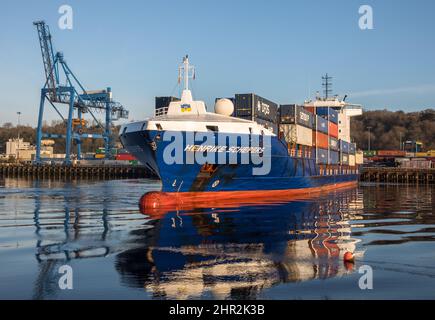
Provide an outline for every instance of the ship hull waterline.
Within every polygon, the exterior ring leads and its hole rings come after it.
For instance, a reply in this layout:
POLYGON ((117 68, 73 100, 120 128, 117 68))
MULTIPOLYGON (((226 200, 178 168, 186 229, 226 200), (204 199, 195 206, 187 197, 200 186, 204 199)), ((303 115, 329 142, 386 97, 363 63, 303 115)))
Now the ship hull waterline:
MULTIPOLYGON (((356 170, 350 171, 344 167, 339 167, 340 171, 335 174, 320 174, 320 169, 314 158, 299 158, 289 156, 286 145, 276 137, 272 137, 270 146, 271 148, 270 171, 263 175, 252 175, 255 166, 251 164, 221 164, 215 165, 211 168, 204 168, 203 164, 168 163, 164 160, 165 156, 165 150, 172 141, 166 141, 161 136, 164 132, 147 130, 124 134, 120 136, 122 142, 125 148, 153 171, 162 181, 162 192, 168 193, 233 192, 246 192, 245 196, 250 196, 250 192, 253 192, 252 196, 258 196, 259 191, 267 194, 281 192, 291 194, 308 193, 332 188, 342 185, 355 184, 359 178, 356 170)), ((188 151, 184 151, 187 144, 182 144, 183 156, 187 157, 188 151)))

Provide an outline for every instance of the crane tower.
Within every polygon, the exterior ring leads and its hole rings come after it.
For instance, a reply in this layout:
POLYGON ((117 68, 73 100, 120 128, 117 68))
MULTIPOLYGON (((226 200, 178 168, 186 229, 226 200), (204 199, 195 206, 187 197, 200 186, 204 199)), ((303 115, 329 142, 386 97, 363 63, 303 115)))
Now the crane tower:
POLYGON ((71 159, 73 140, 77 146, 77 158, 81 160, 81 143, 82 139, 104 139, 105 158, 110 157, 110 151, 113 146, 112 129, 113 122, 121 118, 128 118, 128 112, 119 102, 113 101, 111 88, 91 91, 86 90, 67 64, 62 53, 53 51, 52 38, 48 25, 43 21, 37 21, 33 23, 37 29, 45 74, 45 84, 41 90, 41 94, 39 111, 37 132, 36 151, 36 162, 41 163, 41 141, 43 138, 60 139, 65 139, 66 152, 65 153, 65 164, 71 164, 71 159), (43 121, 45 104, 47 101, 66 124, 66 130, 65 134, 52 134, 43 132, 43 121), (84 114, 89 114, 103 133, 84 133, 83 129, 85 124, 83 117, 84 114), (68 105, 68 112, 65 117, 59 108, 59 104, 68 105), (95 115, 98 111, 105 113, 105 119, 103 124, 95 115))

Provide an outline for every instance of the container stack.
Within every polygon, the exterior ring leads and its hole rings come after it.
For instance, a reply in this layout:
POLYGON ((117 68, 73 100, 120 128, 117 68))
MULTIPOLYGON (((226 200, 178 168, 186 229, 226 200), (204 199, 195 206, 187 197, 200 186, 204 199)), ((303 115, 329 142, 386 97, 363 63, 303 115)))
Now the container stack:
POLYGON ((343 140, 339 140, 340 142, 340 164, 343 165, 349 165, 350 163, 349 153, 350 151, 350 143, 343 140))
POLYGON ((257 122, 270 130, 286 142, 290 156, 309 158, 315 158, 317 163, 326 166, 322 169, 338 169, 338 165, 355 167, 357 163, 363 161, 357 161, 356 145, 343 140, 339 139, 339 111, 331 107, 302 106, 294 104, 285 104, 279 106, 273 102, 257 95, 252 93, 248 94, 236 94, 234 100, 234 112, 233 116, 240 118, 257 122))
POLYGON ((280 136, 287 142, 288 148, 293 156, 305 157, 309 158, 313 155, 311 150, 313 143, 312 137, 313 121, 313 115, 305 110, 303 106, 292 104, 288 104, 286 105, 281 105, 279 113, 279 128, 280 136))
POLYGON ((180 99, 176 97, 170 96, 163 96, 159 97, 155 97, 155 115, 158 116, 167 114, 168 108, 170 103, 174 101, 180 101, 180 99))
POLYGON ((350 143, 349 146, 349 166, 354 167, 356 164, 356 147, 355 143, 350 143))
POLYGON ((278 135, 278 126, 277 122, 278 118, 278 105, 275 103, 269 100, 252 93, 247 94, 235 94, 235 103, 234 116, 240 118, 248 120, 254 121, 262 125, 269 130, 278 135))
POLYGON ((329 132, 328 120, 320 116, 316 115, 314 116, 315 122, 315 129, 312 134, 313 145, 316 147, 316 155, 317 163, 322 164, 328 164, 329 158, 328 152, 329 150, 329 136, 328 132, 329 132))

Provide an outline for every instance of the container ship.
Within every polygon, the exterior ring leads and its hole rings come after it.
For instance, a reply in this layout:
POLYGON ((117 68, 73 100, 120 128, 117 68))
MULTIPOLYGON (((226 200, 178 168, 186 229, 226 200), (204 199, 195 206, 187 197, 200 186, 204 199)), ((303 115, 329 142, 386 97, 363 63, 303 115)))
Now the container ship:
POLYGON ((254 93, 237 94, 233 97, 219 98, 215 100, 215 112, 208 112, 203 101, 194 100, 189 89, 189 80, 195 77, 195 68, 189 64, 189 59, 186 55, 178 71, 178 80, 184 84, 180 99, 173 97, 157 97, 155 116, 144 120, 123 125, 120 130, 120 139, 125 149, 157 175, 162 180, 162 192, 169 193, 213 192, 213 196, 220 194, 226 197, 231 193, 255 196, 260 191, 263 196, 270 193, 295 194, 348 186, 356 183, 358 175, 358 165, 363 162, 363 156, 350 139, 350 117, 362 114, 362 106, 350 104, 336 96, 332 98, 318 98, 307 101, 300 105, 292 104, 279 105, 254 93))

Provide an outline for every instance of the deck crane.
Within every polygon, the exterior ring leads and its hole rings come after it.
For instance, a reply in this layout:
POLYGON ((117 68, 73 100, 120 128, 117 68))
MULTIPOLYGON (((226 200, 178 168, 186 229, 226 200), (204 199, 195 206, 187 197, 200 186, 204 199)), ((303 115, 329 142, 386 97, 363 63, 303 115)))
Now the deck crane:
POLYGON ((128 119, 128 111, 118 102, 113 101, 111 87, 103 90, 90 91, 86 90, 67 64, 62 53, 53 51, 52 38, 48 25, 43 21, 37 21, 33 23, 37 29, 42 56, 45 74, 45 83, 41 91, 39 114, 37 131, 36 162, 41 164, 41 142, 42 138, 65 139, 66 150, 65 163, 71 164, 72 141, 77 144, 77 158, 81 160, 81 139, 104 139, 105 153, 106 160, 110 155, 110 151, 113 146, 113 140, 111 131, 113 122, 121 118, 128 119), (56 112, 66 124, 66 135, 51 134, 43 132, 43 125, 44 105, 47 100, 56 112), (103 134, 91 134, 83 132, 84 119, 82 115, 89 112, 89 114, 103 131, 103 134), (56 104, 65 104, 69 105, 67 118, 60 112, 56 104), (105 112, 105 123, 103 124, 94 116, 95 112, 105 112), (63 80, 65 84, 60 84, 63 80))

